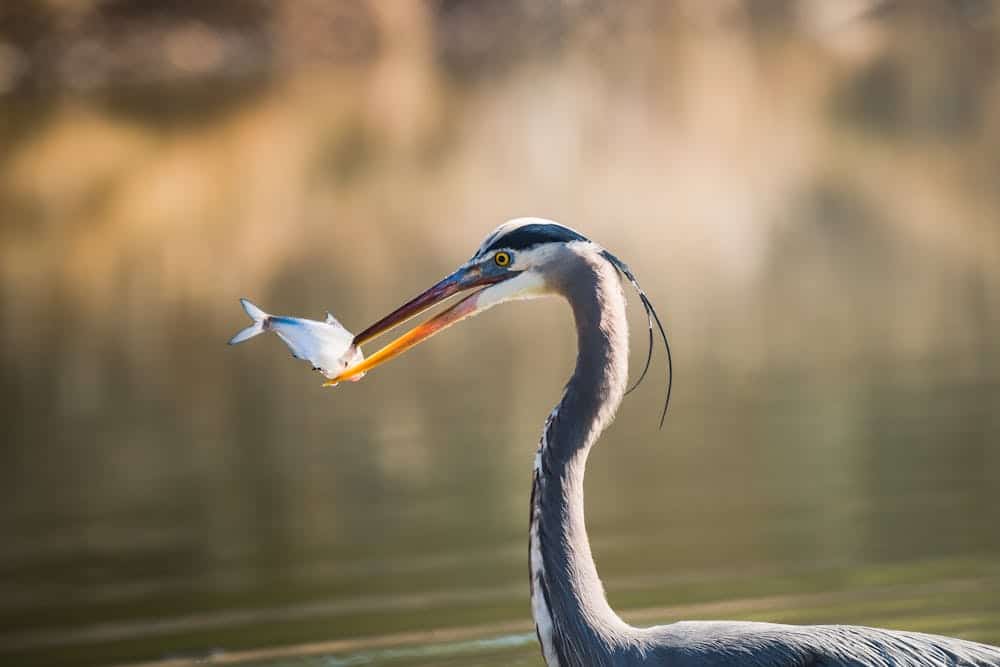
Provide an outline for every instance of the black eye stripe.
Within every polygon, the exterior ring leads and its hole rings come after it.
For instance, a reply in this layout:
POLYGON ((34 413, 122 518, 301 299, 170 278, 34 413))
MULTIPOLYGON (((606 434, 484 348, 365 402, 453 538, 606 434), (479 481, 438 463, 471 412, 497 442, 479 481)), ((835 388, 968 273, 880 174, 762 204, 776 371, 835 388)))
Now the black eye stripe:
POLYGON ((568 228, 555 224, 532 223, 521 226, 493 240, 490 245, 482 250, 483 254, 501 248, 517 251, 524 250, 543 243, 581 241, 587 241, 586 237, 568 228))

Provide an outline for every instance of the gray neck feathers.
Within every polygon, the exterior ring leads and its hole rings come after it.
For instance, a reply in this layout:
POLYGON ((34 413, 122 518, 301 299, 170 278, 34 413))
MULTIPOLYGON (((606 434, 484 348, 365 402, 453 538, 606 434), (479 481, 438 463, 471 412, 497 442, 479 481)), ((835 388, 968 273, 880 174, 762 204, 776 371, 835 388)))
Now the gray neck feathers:
POLYGON ((609 606, 592 557, 584 521, 584 471, 589 450, 612 419, 622 399, 627 381, 628 336, 625 299, 616 270, 585 243, 574 249, 572 244, 565 251, 574 255, 566 259, 553 285, 572 306, 578 334, 578 356, 575 370, 566 387, 563 399, 551 414, 545 428, 536 461, 533 486, 531 540, 533 609, 540 641, 548 664, 571 665, 603 665, 611 654, 620 654, 625 647, 614 644, 630 638, 635 632, 619 618, 609 606))

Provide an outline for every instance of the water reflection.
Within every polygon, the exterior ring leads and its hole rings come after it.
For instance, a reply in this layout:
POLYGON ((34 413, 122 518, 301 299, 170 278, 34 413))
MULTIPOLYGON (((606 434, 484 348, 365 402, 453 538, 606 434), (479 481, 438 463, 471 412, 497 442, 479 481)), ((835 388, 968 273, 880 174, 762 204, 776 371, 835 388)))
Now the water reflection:
MULTIPOLYGON (((629 261, 668 320, 677 356, 677 392, 665 432, 654 431, 661 389, 652 383, 632 397, 594 455, 588 481, 588 522, 599 567, 615 605, 639 623, 694 615, 887 624, 1000 642, 998 499, 1000 364, 996 163, 999 117, 991 70, 973 65, 957 38, 984 49, 993 24, 932 33, 918 17, 880 16, 823 39, 797 30, 632 17, 612 54, 591 17, 552 51, 539 48, 487 68, 449 38, 452 22, 477 20, 448 12, 387 25, 378 47, 346 65, 281 69, 281 75, 189 90, 166 106, 139 88, 2 99, 0 181, 0 397, 3 401, 0 524, 0 657, 15 664, 96 664, 326 640, 393 637, 445 628, 475 628, 462 642, 529 630, 525 562, 528 473, 538 431, 573 361, 567 309, 546 301, 512 305, 478 318, 352 386, 325 390, 273 340, 226 350, 224 342, 244 321, 236 298, 249 295, 280 311, 318 317, 328 309, 355 330, 454 268, 493 225, 516 214, 548 215, 577 226, 629 261)), ((484 664, 536 664, 536 648, 491 646, 476 658, 484 664)), ((198 31, 173 35, 173 57, 202 66, 198 31)), ((374 661, 414 665, 428 658, 406 652, 374 661)), ((646 323, 635 313, 637 359, 646 323)))

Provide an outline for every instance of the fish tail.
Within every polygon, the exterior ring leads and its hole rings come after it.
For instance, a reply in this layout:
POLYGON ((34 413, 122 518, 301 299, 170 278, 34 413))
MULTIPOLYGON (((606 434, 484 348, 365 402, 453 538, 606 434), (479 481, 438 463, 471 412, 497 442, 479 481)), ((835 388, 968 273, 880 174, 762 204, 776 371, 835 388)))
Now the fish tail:
POLYGON ((253 320, 253 323, 235 334, 228 342, 229 345, 234 345, 245 341, 264 332, 270 315, 245 298, 241 298, 240 302, 248 316, 253 320))

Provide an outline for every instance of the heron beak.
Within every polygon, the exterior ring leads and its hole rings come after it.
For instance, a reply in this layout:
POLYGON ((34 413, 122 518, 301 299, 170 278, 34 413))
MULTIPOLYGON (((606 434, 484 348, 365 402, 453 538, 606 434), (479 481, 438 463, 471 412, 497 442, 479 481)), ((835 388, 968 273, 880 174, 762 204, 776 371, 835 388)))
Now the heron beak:
POLYGON ((479 287, 483 288, 461 300, 429 320, 408 331, 356 365, 347 368, 337 376, 323 383, 323 386, 332 386, 344 381, 351 380, 397 356, 455 323, 475 314, 497 302, 492 299, 480 300, 487 287, 519 275, 513 271, 490 275, 484 274, 480 265, 472 265, 460 269, 376 322, 355 336, 353 344, 359 346, 418 315, 426 310, 458 293, 479 287))

